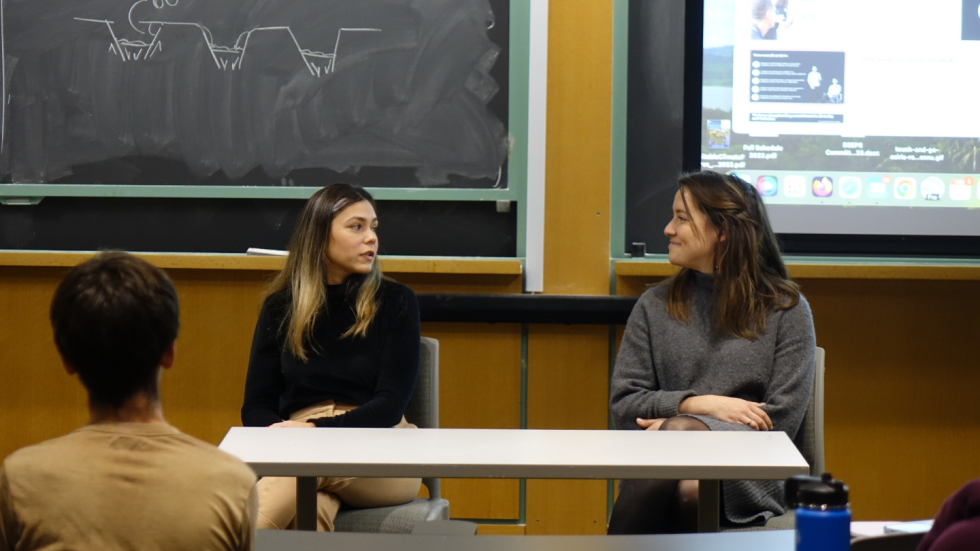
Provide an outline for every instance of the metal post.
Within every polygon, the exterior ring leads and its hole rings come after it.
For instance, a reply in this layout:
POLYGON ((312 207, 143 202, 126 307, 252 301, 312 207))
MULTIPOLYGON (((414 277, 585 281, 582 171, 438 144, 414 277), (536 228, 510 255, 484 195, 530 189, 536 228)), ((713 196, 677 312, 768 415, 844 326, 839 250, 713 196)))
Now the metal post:
POLYGON ((720 527, 720 481, 716 480, 700 480, 698 487, 698 532, 718 532, 720 527))
POLYGON ((296 477, 296 526, 297 530, 302 530, 317 531, 317 477, 296 477))

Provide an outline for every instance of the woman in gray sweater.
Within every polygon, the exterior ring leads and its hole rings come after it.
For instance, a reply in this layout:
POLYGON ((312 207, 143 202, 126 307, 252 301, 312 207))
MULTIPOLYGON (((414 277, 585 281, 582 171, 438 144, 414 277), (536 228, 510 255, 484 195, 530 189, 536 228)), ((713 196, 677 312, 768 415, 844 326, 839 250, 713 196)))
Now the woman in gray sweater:
MULTIPOLYGON (((673 217, 664 232, 670 238, 669 261, 681 268, 676 275, 642 294, 628 321, 611 382, 611 411, 617 430, 696 430, 729 431, 780 430, 795 438, 810 399, 815 367, 815 337, 810 309, 798 286, 790 281, 758 190, 735 176, 702 171, 681 177, 673 206, 673 217)), ((624 480, 610 520, 609 534, 653 533, 693 531, 696 525, 697 481, 624 480)), ((722 520, 735 525, 760 524, 785 511, 780 481, 726 481, 722 483, 722 520)))

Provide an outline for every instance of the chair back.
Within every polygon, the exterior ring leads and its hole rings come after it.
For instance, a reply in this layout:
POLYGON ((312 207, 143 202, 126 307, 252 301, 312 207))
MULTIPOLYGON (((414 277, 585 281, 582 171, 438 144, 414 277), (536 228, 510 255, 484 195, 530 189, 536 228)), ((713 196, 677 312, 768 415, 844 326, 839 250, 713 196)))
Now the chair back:
POLYGON ((824 472, 824 389, 825 367, 825 350, 817 346, 815 356, 815 372, 812 393, 803 420, 795 438, 794 442, 801 453, 811 466, 811 475, 818 476, 824 472))
POLYGON ((405 412, 405 419, 421 428, 438 428, 439 378, 438 379, 439 349, 438 340, 426 337, 420 337, 420 360, 419 371, 413 394, 405 412))
MULTIPOLYGON (((426 337, 420 337, 420 362, 419 371, 413 394, 405 412, 405 419, 422 429, 439 428, 439 345, 438 340, 426 337)), ((440 478, 423 478, 422 482, 428 490, 430 500, 441 499, 440 478)))

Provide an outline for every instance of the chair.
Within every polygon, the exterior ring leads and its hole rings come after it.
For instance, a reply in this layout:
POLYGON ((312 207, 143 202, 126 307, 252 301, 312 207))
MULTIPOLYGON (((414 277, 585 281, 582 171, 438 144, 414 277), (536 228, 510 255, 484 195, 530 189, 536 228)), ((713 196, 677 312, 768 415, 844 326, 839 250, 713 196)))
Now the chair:
MULTIPOLYGON (((422 482, 428 490, 429 499, 417 498, 406 504, 396 506, 360 509, 350 508, 342 508, 335 520, 335 530, 343 532, 359 532, 410 533, 420 521, 449 520, 449 502, 440 496, 440 480, 436 478, 423 478, 422 482)), ((420 351, 420 368, 414 392, 405 414, 406 419, 422 428, 438 428, 438 369, 439 345, 436 339, 422 337, 420 351)))
MULTIPOLYGON (((825 367, 825 350, 817 346, 815 356, 815 373, 812 393, 802 422, 794 441, 797 447, 805 458, 813 458, 810 470, 811 475, 820 476, 824 471, 824 389, 825 367)), ((784 514, 773 517, 763 526, 742 527, 721 529, 726 532, 769 530, 790 530, 795 529, 795 512, 791 510, 784 514)))
POLYGON ((862 537, 851 540, 851 551, 915 551, 925 534, 926 533, 896 533, 874 536, 862 537))

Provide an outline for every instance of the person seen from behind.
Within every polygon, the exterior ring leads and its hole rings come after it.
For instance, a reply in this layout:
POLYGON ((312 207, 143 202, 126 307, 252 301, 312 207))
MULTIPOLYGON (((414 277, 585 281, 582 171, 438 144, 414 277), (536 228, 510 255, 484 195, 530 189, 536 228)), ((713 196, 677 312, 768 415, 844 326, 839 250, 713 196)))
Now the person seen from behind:
POLYGON ((58 285, 49 311, 55 342, 65 373, 78 377, 88 394, 89 423, 67 435, 24 448, 8 456, 0 469, 0 551, 67 549, 78 551, 149 550, 160 551, 225 551, 253 549, 257 503, 256 476, 244 463, 208 444, 182 433, 164 419, 159 393, 160 374, 174 366, 179 313, 177 290, 163 271, 136 257, 122 252, 106 252, 72 269, 58 285))

